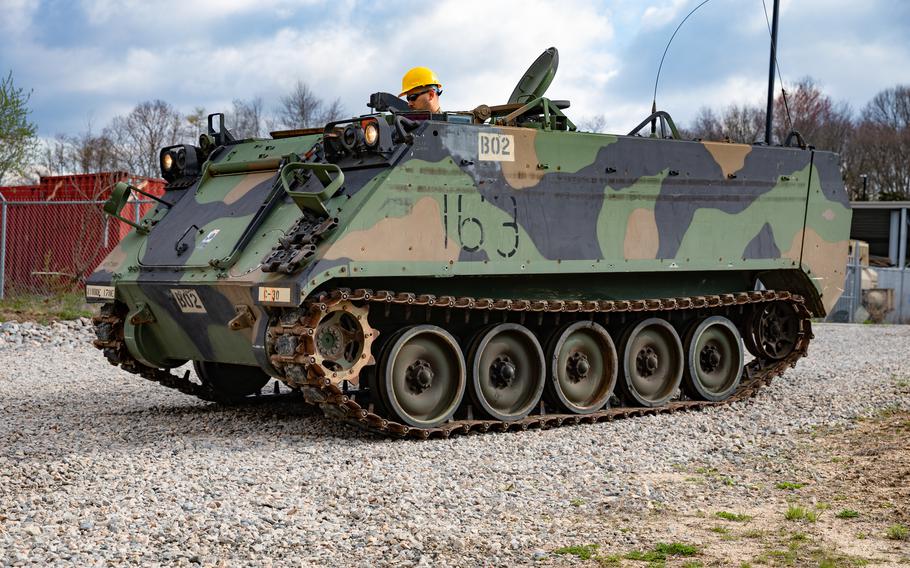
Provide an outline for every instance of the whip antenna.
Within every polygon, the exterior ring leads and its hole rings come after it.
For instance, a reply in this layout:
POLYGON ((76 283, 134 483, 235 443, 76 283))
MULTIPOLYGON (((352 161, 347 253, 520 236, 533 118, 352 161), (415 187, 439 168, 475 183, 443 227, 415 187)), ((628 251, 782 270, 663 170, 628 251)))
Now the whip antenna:
POLYGON ((769 77, 769 82, 768 105, 766 112, 766 128, 765 141, 767 145, 771 145, 771 133, 773 106, 773 85, 775 68, 781 85, 782 99, 787 119, 789 130, 793 131, 793 125, 787 98, 787 94, 784 85, 777 56, 777 45, 778 11, 779 5, 778 0, 774 0, 773 11, 773 29, 768 17, 767 4, 762 0, 765 18, 771 40, 771 57, 769 77))
MULTIPOLYGON (((652 113, 657 112, 656 101, 656 96, 660 74, 664 60, 668 52, 670 46, 677 33, 690 16, 696 12, 700 8, 711 0, 704 0, 692 9, 678 25, 671 36, 664 50, 656 75, 652 103, 652 113)), ((652 119, 652 134, 654 133, 656 126, 656 121, 652 119)))

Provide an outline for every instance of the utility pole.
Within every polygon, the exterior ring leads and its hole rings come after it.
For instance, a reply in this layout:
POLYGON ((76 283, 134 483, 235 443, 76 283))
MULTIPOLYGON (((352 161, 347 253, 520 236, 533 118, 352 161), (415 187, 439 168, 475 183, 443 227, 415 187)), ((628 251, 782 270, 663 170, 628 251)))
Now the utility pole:
POLYGON ((772 126, 773 116, 774 91, 776 64, 776 52, 778 29, 779 0, 774 0, 773 7, 771 38, 770 63, 769 68, 768 91, 766 117, 765 140, 766 145, 771 145, 772 126))

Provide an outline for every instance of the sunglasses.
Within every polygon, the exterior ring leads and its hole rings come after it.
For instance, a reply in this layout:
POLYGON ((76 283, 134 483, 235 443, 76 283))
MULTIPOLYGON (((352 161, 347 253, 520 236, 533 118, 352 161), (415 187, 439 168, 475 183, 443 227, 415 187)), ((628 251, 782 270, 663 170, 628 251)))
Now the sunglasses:
POLYGON ((413 102, 415 101, 420 97, 427 93, 436 90, 434 89, 428 89, 418 93, 408 94, 405 99, 409 102, 413 102))

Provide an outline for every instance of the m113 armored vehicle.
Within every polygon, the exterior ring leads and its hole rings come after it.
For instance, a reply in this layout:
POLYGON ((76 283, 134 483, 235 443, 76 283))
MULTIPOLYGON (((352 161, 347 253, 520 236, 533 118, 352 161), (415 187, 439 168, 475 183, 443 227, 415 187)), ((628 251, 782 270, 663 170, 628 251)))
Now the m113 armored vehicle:
POLYGON ((221 115, 212 115, 198 145, 164 147, 159 157, 167 191, 139 224, 119 215, 135 187, 119 184, 104 210, 134 227, 87 280, 87 299, 104 304, 95 322, 98 346, 110 362, 143 377, 207 400, 235 401, 254 396, 274 376, 331 416, 389 434, 425 437, 472 431, 522 429, 716 405, 747 397, 806 353, 812 317, 823 317, 842 291, 851 216, 836 155, 808 148, 681 140, 670 116, 658 111, 626 136, 578 132, 564 112, 569 103, 543 97, 557 67, 557 52, 550 48, 530 67, 507 104, 439 114, 410 111, 386 92, 371 96, 372 113, 308 130, 273 133, 270 139, 234 140, 221 115), (202 384, 170 370, 192 360, 202 384))

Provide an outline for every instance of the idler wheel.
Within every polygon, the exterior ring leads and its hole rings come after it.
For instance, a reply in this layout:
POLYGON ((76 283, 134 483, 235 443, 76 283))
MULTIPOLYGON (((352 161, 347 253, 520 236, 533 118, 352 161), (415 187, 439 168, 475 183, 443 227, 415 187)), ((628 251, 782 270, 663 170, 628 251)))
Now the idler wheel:
POLYGON ((681 341, 675 329, 666 321, 659 318, 647 318, 625 333, 621 348, 623 367, 623 372, 619 382, 621 389, 631 403, 647 407, 661 406, 670 400, 679 386, 682 378, 684 363, 684 355, 681 341))
POLYGON ((693 399, 712 401, 721 401, 729 397, 739 385, 742 373, 744 357, 743 346, 740 333, 729 319, 721 316, 712 316, 694 323, 686 334, 686 365, 683 383, 684 390, 693 399))
POLYGON ((608 332, 599 324, 589 321, 580 321, 560 327, 553 335, 548 345, 547 358, 549 365, 549 375, 546 384, 546 397, 548 401, 571 413, 578 414, 589 414, 602 408, 612 394, 618 376, 618 364, 616 348, 608 332))
POLYGON ((533 333, 523 326, 513 323, 503 323, 480 330, 472 342, 468 358, 472 375, 468 389, 472 400, 481 413, 494 419, 507 422, 523 419, 538 403, 544 388, 545 376, 545 363, 543 350, 533 333))
POLYGON ((788 303, 779 301, 758 306, 752 318, 752 331, 754 338, 755 355, 760 358, 775 360, 785 359, 795 348, 799 333, 799 317, 794 307, 788 303))
POLYGON ((216 396, 226 402, 235 401, 257 393, 267 384, 271 377, 264 372, 258 367, 226 363, 199 361, 194 361, 193 365, 196 373, 204 385, 208 386, 216 396))
POLYGON ((452 417, 462 400, 466 386, 465 362, 461 349, 453 336, 442 328, 431 325, 415 325, 399 332, 384 349, 376 383, 384 407, 401 421, 413 427, 430 428, 441 425, 452 417))

